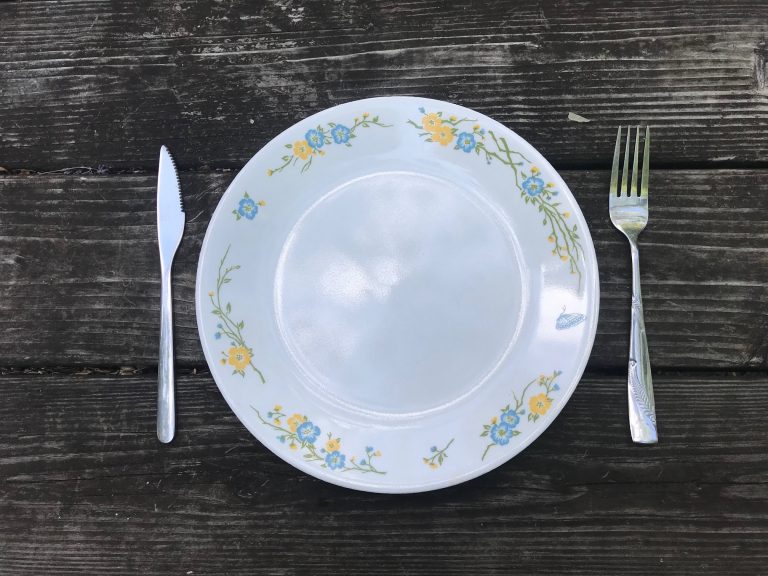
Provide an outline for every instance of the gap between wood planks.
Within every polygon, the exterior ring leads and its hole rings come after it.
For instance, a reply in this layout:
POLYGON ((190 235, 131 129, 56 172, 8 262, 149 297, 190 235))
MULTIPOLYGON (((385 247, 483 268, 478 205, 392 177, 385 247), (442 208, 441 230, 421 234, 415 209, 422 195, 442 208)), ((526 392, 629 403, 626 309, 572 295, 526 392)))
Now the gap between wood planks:
MULTIPOLYGON (((0 366, 0 379, 4 376, 14 377, 25 376, 49 376, 53 375, 106 378, 111 376, 116 378, 141 375, 148 376, 157 375, 157 367, 105 366, 72 365, 68 366, 42 366, 0 366)), ((666 368, 653 371, 653 377, 672 377, 688 375, 727 376, 753 375, 767 373, 763 367, 749 367, 736 370, 725 370, 721 368, 684 368, 666 368)), ((582 378, 618 377, 626 375, 626 369, 622 367, 614 368, 589 368, 583 373, 582 378)), ((206 366, 176 366, 176 376, 190 376, 211 377, 210 367, 206 366)))
MULTIPOLYGON (((53 167, 17 167, 0 165, 0 177, 4 176, 85 175, 113 176, 132 175, 144 175, 153 173, 157 171, 157 166, 113 167, 108 165, 100 164, 96 166, 53 167)), ((658 170, 759 170, 768 168, 768 156, 765 161, 745 162, 738 162, 725 157, 721 160, 716 158, 700 162, 681 162, 677 163, 661 162, 652 162, 652 168, 658 170)), ((179 173, 200 174, 225 173, 238 173, 246 163, 240 164, 226 164, 219 166, 210 166, 205 164, 188 166, 177 165, 179 173)), ((554 164, 554 168, 559 171, 585 171, 610 170, 612 165, 597 161, 593 163, 581 162, 577 163, 561 162, 554 164)))

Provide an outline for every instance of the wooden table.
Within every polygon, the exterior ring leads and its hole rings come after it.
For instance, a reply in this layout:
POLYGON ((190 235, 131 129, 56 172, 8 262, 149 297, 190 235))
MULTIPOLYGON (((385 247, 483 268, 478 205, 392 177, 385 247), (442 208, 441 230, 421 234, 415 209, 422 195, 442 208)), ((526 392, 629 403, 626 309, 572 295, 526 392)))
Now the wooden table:
POLYGON ((768 4, 764 0, 623 2, 374 0, 248 2, 244 0, 32 0, 0 4, 0 365, 0 574, 312 575, 339 574, 755 574, 768 572, 768 90, 766 83, 768 4), (602 306, 597 338, 586 376, 558 420, 528 450, 497 470, 459 487, 411 496, 371 495, 327 485, 291 468, 257 443, 228 409, 205 367, 194 320, 194 277, 198 251, 211 212, 237 169, 276 133, 310 113, 353 99, 397 93, 453 100, 499 119, 534 144, 563 174, 584 210, 595 242, 601 273, 602 306), (658 446, 637 447, 629 441, 625 380, 630 282, 628 245, 608 221, 606 195, 616 125, 647 122, 654 130, 651 223, 642 238, 644 298, 661 433, 658 446), (157 153, 167 143, 178 159, 188 216, 187 232, 174 269, 179 412, 177 438, 168 446, 158 444, 154 432, 159 291, 154 204, 157 153), (569 121, 568 112, 583 115, 590 123, 569 121))

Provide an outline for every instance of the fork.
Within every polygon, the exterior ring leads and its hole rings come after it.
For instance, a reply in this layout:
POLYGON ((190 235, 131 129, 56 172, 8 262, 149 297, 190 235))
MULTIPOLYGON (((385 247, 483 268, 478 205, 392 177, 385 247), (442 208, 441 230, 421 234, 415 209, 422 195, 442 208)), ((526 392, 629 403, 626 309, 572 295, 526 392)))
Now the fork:
POLYGON ((620 190, 618 186, 622 132, 619 126, 614 153, 610 185, 609 206, 610 218, 614 226, 626 236, 630 244, 632 265, 632 288, 631 327, 628 370, 628 400, 631 437, 634 442, 644 444, 653 444, 658 442, 655 408, 651 371, 642 306, 639 266, 638 236, 646 227, 648 220, 648 196, 650 129, 646 126, 643 155, 642 174, 639 195, 637 187, 640 140, 640 126, 636 130, 631 182, 628 193, 630 149, 632 127, 628 126, 620 190))

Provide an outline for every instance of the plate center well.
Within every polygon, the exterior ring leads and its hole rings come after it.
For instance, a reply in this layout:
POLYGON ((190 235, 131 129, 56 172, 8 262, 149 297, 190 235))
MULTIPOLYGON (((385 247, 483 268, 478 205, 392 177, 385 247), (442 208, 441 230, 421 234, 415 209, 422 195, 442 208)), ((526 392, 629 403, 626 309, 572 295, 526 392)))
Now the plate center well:
POLYGON ((409 172, 383 172, 349 181, 321 198, 296 223, 282 251, 275 281, 276 315, 283 340, 304 376, 303 384, 331 402, 341 402, 359 410, 387 414, 415 414, 442 407, 470 392, 487 378, 504 358, 522 321, 525 280, 515 247, 514 232, 480 195, 447 180, 409 172))

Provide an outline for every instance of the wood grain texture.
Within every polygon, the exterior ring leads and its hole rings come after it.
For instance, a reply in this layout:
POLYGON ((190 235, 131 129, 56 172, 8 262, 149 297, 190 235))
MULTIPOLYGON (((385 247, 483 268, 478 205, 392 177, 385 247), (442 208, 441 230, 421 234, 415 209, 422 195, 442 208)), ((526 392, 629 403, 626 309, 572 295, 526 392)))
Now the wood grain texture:
POLYGON ((501 468, 464 485, 426 494, 402 496, 364 494, 332 486, 299 472, 265 450, 234 418, 208 375, 182 376, 178 381, 179 434, 170 446, 159 445, 154 436, 154 374, 131 377, 0 376, 0 573, 17 575, 62 574, 228 574, 232 575, 419 574, 430 575, 507 574, 760 574, 768 561, 768 463, 768 424, 763 411, 768 399, 768 376, 708 375, 704 392, 700 374, 656 374, 655 383, 662 442, 652 447, 631 445, 627 428, 626 385, 623 377, 586 377, 559 418, 531 447, 501 468))
MULTIPOLYGON (((158 342, 159 266, 156 245, 154 201, 156 178, 152 176, 64 176, 0 177, 0 365, 108 365, 155 366, 158 342)), ((654 171, 652 175, 651 220, 641 239, 643 287, 646 318, 652 360, 655 367, 762 369, 768 368, 768 196, 763 192, 768 171, 654 171)), ((615 369, 627 365, 630 277, 628 244, 608 221, 605 171, 563 173, 584 211, 595 242, 601 274, 601 314, 591 368, 615 369)), ((188 222, 182 246, 174 264, 175 337, 177 358, 180 366, 204 366, 194 314, 194 287, 197 257, 209 218, 232 174, 185 174, 181 176, 188 222)))
POLYGON ((768 91, 765 87, 765 39, 768 32, 768 5, 761 0, 705 1, 666 0, 589 3, 576 0, 546 0, 534 3, 508 0, 403 0, 297 1, 191 0, 164 2, 125 0, 35 0, 3 4, 0 36, 0 166, 43 170, 77 165, 140 168, 152 166, 161 142, 173 148, 182 167, 239 167, 261 145, 300 118, 331 105, 365 97, 398 94, 430 96, 464 104, 501 120, 530 141, 558 166, 609 167, 614 130, 618 123, 648 122, 654 128, 654 155, 657 165, 765 165, 768 154, 768 91), (591 119, 585 124, 567 121, 571 111, 591 119))

